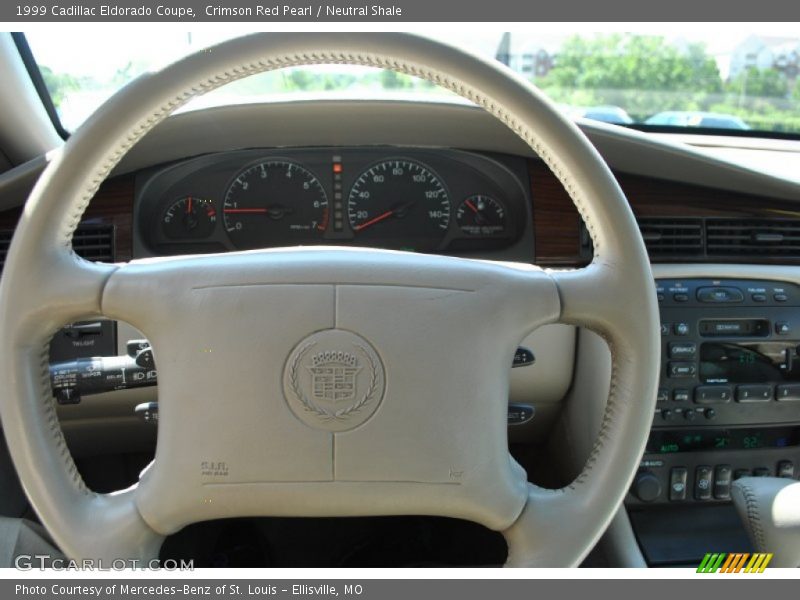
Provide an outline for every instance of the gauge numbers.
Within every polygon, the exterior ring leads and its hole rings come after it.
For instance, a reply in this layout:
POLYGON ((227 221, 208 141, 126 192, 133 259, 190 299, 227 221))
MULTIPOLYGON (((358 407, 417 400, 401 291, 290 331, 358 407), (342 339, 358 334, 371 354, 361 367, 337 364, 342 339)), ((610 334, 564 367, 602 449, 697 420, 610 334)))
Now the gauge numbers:
POLYGON ((348 213, 349 223, 357 241, 377 243, 381 246, 407 247, 416 250, 432 250, 440 244, 448 229, 450 221, 450 200, 445 186, 431 168, 419 162, 407 159, 390 159, 375 164, 360 174, 354 183, 348 198, 348 213))
POLYGON ((223 206, 223 223, 232 243, 239 248, 255 248, 311 243, 325 231, 328 221, 328 203, 326 194, 318 178, 308 170, 294 162, 282 160, 269 160, 252 165, 239 172, 230 184, 225 195, 223 206))

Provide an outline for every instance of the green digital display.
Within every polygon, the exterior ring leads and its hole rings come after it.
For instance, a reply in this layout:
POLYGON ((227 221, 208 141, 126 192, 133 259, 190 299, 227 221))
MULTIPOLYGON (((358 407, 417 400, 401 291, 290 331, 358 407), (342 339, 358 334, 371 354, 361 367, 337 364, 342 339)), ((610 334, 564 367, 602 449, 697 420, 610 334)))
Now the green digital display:
POLYGON ((646 451, 650 453, 675 453, 708 450, 743 450, 800 446, 800 427, 744 428, 734 428, 714 430, 700 430, 682 431, 656 430, 651 432, 646 451))
POLYGON ((703 383, 764 383, 800 381, 800 358, 797 353, 797 342, 760 341, 756 342, 726 343, 706 342, 700 346, 699 378, 703 383))

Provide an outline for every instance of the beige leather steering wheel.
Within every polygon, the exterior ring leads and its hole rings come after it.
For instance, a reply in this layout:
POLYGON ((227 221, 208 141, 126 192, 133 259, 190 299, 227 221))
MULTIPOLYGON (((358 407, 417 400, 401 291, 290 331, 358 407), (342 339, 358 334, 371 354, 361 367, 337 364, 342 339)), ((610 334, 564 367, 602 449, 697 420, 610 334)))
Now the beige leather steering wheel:
POLYGON ((502 67, 437 42, 403 34, 266 33, 237 39, 201 52, 133 82, 101 107, 54 157, 29 198, 9 252, 0 289, 0 335, 6 344, 0 362, 3 425, 20 479, 41 520, 68 557, 156 558, 163 537, 194 521, 236 516, 319 516, 423 514, 467 518, 504 533, 509 546, 508 566, 570 566, 578 564, 602 533, 618 507, 637 468, 652 419, 659 367, 658 323, 653 281, 643 242, 625 198, 606 165, 581 132, 529 84, 502 67), (342 63, 386 68, 427 79, 476 103, 503 122, 542 157, 564 185, 586 221, 595 246, 595 259, 586 269, 549 273, 535 267, 367 249, 285 249, 139 261, 118 265, 89 263, 72 253, 71 237, 89 200, 118 161, 148 131, 191 98, 239 78, 267 70, 320 63, 342 63), (153 344, 159 370, 160 419, 156 458, 134 488, 112 494, 97 494, 86 488, 64 443, 49 386, 47 342, 67 322, 100 315, 127 321, 143 331, 153 344), (547 490, 528 483, 525 472, 508 454, 506 425, 509 368, 516 345, 535 327, 556 322, 588 326, 606 337, 613 356, 612 383, 605 416, 591 455, 578 479, 563 489, 547 490), (329 367, 350 379, 343 403, 327 402, 316 388, 329 367))

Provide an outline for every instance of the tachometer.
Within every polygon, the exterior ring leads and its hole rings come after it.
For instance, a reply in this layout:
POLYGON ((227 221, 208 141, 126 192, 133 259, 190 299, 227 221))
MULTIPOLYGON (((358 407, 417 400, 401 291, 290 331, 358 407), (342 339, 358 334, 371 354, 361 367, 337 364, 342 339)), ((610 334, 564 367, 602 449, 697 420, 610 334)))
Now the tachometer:
POLYGON ((325 231, 328 220, 328 204, 325 192, 317 177, 300 165, 291 161, 273 160, 251 165, 236 175, 225 195, 223 210, 224 225, 233 244, 240 248, 256 248, 270 246, 293 245, 311 242, 325 231))
POLYGON ((422 163, 406 159, 392 159, 375 164, 362 173, 355 181, 348 198, 348 212, 349 222, 357 240, 369 241, 371 245, 401 247, 406 247, 417 250, 430 250, 437 247, 446 233, 450 223, 450 201, 444 185, 432 169, 422 163))

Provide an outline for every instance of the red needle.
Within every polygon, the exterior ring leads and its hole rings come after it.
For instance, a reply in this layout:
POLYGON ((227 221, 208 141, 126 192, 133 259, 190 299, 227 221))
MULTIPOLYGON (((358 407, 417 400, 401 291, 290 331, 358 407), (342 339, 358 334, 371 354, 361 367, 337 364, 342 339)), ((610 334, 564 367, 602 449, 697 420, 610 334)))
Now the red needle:
POLYGON ((192 198, 190 195, 187 200, 187 214, 191 214, 192 210, 192 198))
POLYGON ((394 210, 390 210, 378 216, 355 227, 355 231, 360 231, 389 217, 394 214, 394 210))
POLYGON ((465 203, 471 210, 477 214, 480 212, 476 208, 469 199, 465 201, 465 203))
POLYGON ((256 214, 260 214, 267 213, 267 208, 265 207, 263 208, 224 208, 223 212, 227 214, 240 213, 247 214, 251 213, 256 214))

